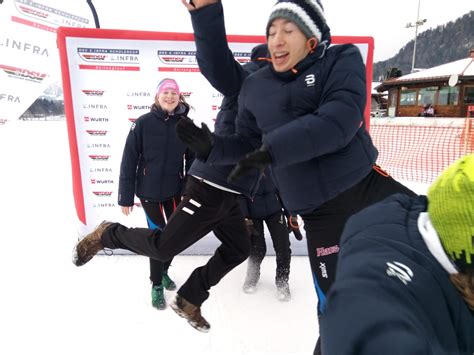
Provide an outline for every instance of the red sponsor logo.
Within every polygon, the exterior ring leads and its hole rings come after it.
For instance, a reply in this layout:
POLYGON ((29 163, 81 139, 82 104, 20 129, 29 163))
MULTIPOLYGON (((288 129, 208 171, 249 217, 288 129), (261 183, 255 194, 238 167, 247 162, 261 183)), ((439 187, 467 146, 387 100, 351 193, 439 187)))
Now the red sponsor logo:
POLYGON ((22 11, 23 12, 27 14, 39 17, 43 19, 48 17, 49 15, 49 14, 33 9, 22 6, 19 6, 19 7, 22 11))
POLYGON ((48 26, 32 21, 21 18, 14 16, 12 16, 11 19, 14 23, 15 22, 32 27, 42 30, 48 31, 51 32, 57 32, 56 28, 55 28, 48 26))
POLYGON ((104 130, 86 130, 87 133, 92 136, 104 136, 106 135, 108 131, 104 130))
POLYGON ((136 66, 121 66, 101 65, 90 65, 80 64, 78 69, 93 70, 114 71, 140 71, 140 67, 136 66))
POLYGON ((96 117, 84 116, 84 121, 87 122, 109 122, 109 118, 105 117, 96 117))
POLYGON ((105 91, 101 90, 82 90, 83 93, 88 96, 103 96, 103 95, 105 91))
POLYGON ((108 155, 89 155, 89 156, 92 160, 99 161, 106 161, 111 157, 108 155))
POLYGON ((147 110, 151 107, 148 105, 139 105, 127 104, 127 109, 130 110, 147 110))
POLYGON ((326 248, 322 247, 320 248, 316 248, 317 257, 330 255, 333 254, 338 253, 340 249, 338 245, 337 245, 326 248))
POLYGON ((112 195, 112 192, 110 191, 93 191, 93 194, 97 196, 104 197, 108 197, 112 195))
POLYGON ((158 67, 158 71, 163 72, 198 72, 200 71, 199 68, 191 67, 158 67))
POLYGON ((162 56, 163 61, 167 62, 168 63, 180 63, 184 61, 184 57, 176 57, 166 56, 162 56))
POLYGON ((4 70, 9 76, 15 77, 20 79, 24 79, 40 83, 41 82, 47 77, 47 73, 41 73, 36 71, 8 66, 6 65, 0 64, 0 69, 4 70))
POLYGON ((96 60, 101 61, 105 60, 106 56, 107 55, 95 54, 82 54, 82 57, 86 59, 87 60, 96 60))

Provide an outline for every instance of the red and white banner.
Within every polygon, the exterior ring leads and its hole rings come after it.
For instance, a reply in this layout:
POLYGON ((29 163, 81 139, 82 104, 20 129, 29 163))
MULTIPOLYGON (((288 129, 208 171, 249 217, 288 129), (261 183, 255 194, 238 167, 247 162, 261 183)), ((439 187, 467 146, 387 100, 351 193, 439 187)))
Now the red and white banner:
POLYGON ((32 1, 28 0, 5 1, 0 8, 0 123, 18 119, 25 111, 44 91, 48 86, 60 80, 59 59, 56 41, 56 30, 58 26, 81 27, 93 27, 95 23, 91 19, 90 10, 85 2, 81 5, 49 0, 32 1))
MULTIPOLYGON (((149 111, 158 82, 167 77, 175 78, 187 100, 194 109, 188 114, 196 123, 205 122, 211 129, 222 100, 222 95, 212 88, 199 71, 195 56, 196 50, 192 34, 113 30, 59 28, 58 33, 58 44, 61 62, 66 115, 70 145, 75 203, 82 234, 88 232, 103 220, 116 221, 128 226, 146 226, 146 221, 142 213, 135 213, 127 217, 123 216, 117 203, 118 180, 120 164, 125 141, 132 122, 141 115, 149 111)), ((243 63, 248 62, 251 50, 256 44, 265 42, 264 36, 228 36, 229 45, 236 59, 243 63)), ((373 39, 368 37, 333 37, 333 43, 356 43, 359 47, 367 66, 367 88, 369 101, 372 71, 373 39)), ((365 117, 369 117, 370 104, 365 117)))

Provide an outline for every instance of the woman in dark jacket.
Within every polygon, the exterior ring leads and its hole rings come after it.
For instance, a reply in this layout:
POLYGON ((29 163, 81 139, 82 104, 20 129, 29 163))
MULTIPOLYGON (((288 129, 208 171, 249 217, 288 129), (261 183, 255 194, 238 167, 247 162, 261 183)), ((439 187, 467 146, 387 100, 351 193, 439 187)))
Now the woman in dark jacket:
MULTIPOLYGON (((145 212, 149 229, 163 229, 181 199, 181 192, 183 188, 184 176, 193 159, 192 155, 186 147, 175 135, 175 127, 177 122, 188 114, 190 107, 180 93, 179 87, 175 80, 166 78, 158 84, 154 102, 149 113, 144 114, 133 123, 127 138, 124 148, 120 171, 118 203, 125 215, 129 215, 132 211, 134 204, 134 194, 138 197, 145 212)), ((176 289, 176 284, 169 278, 168 271, 172 259, 164 263, 155 259, 150 258, 150 279, 152 283, 152 306, 160 310, 166 308, 166 303, 163 289, 172 290, 176 289)))
POLYGON ((427 196, 413 197, 397 194, 356 214, 348 221, 342 237, 337 277, 328 296, 327 306, 320 323, 323 354, 383 355, 417 354, 444 355, 474 355, 474 218, 474 154, 457 161, 440 176, 430 187, 427 196))

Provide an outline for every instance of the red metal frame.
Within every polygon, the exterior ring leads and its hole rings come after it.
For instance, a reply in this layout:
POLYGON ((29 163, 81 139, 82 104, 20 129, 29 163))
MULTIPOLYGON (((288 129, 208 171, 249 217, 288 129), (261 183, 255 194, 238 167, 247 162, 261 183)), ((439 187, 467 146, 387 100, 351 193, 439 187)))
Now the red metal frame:
MULTIPOLYGON (((59 49, 64 97, 64 102, 68 133, 70 150, 73 184, 73 192, 77 216, 82 223, 86 224, 86 219, 81 173, 73 107, 71 86, 66 44, 66 37, 113 39, 159 40, 180 41, 194 41, 194 35, 190 33, 156 32, 148 31, 139 31, 108 29, 79 28, 65 27, 59 27, 57 30, 57 44, 59 49)), ((367 97, 367 101, 364 115, 365 117, 367 129, 370 127, 370 109, 371 87, 373 64, 374 39, 372 37, 346 36, 332 36, 331 40, 333 44, 344 44, 348 43, 367 44, 368 48, 366 67, 367 97)), ((262 43, 266 42, 265 36, 237 35, 228 35, 227 37, 229 42, 245 43, 262 43)))

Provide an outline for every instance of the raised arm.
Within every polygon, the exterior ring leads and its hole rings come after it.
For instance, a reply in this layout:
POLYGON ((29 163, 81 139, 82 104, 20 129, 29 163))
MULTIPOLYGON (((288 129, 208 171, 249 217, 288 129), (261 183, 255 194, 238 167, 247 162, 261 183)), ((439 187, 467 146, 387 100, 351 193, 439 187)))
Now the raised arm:
POLYGON ((190 12, 194 33, 197 52, 196 56, 199 67, 202 73, 213 87, 224 95, 229 96, 238 95, 243 81, 246 77, 246 73, 238 62, 234 58, 233 54, 228 45, 224 20, 224 14, 221 2, 217 0, 194 0, 192 5, 186 1, 182 0, 183 3, 190 12))

